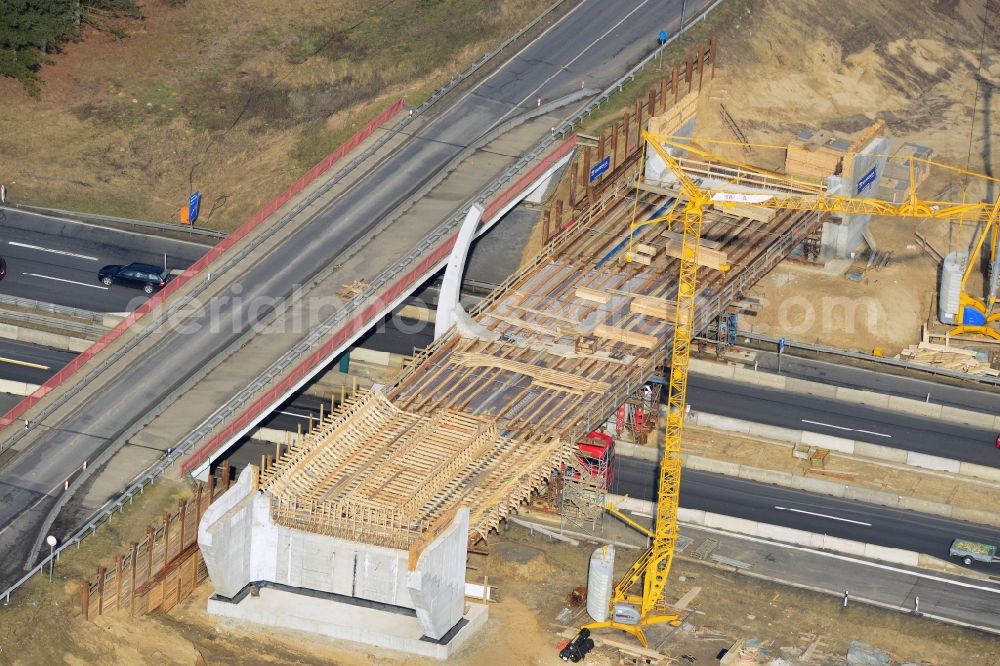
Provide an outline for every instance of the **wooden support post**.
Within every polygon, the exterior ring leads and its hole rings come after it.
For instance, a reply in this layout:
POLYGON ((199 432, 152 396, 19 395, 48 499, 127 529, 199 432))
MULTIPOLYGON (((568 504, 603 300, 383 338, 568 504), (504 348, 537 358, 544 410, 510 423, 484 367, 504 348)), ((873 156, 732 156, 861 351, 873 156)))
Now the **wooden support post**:
POLYGON ((169 556, 170 530, 171 516, 169 512, 165 512, 163 516, 164 551, 163 563, 159 573, 165 572, 167 567, 169 556))
POLYGON ((186 510, 187 506, 185 501, 178 501, 178 512, 177 517, 180 524, 180 532, 179 536, 180 542, 180 550, 184 549, 186 545, 185 537, 186 535, 186 510))
POLYGON ((562 228, 562 199, 557 199, 555 203, 555 212, 554 217, 555 217, 553 225, 555 233, 559 233, 562 228))
POLYGON ((687 92, 689 93, 692 91, 693 77, 692 71, 693 67, 692 59, 686 59, 686 67, 685 80, 687 84, 687 92))
POLYGON ((155 541, 155 531, 152 526, 148 526, 146 532, 147 553, 148 563, 147 572, 148 570, 148 576, 147 581, 153 577, 153 557, 155 541))
POLYGON ((203 501, 204 495, 204 487, 202 484, 198 484, 195 493, 195 509, 196 525, 200 523, 201 518, 204 513, 203 501))
POLYGON ((710 58, 711 68, 710 77, 714 79, 714 75, 717 61, 717 37, 713 35, 710 40, 710 58))
POLYGON ((699 46, 698 53, 698 87, 699 93, 702 89, 703 78, 704 70, 704 46, 699 46))
POLYGON ((618 122, 613 123, 611 139, 611 162, 610 166, 613 171, 618 164, 618 148, 620 129, 618 122))
POLYGON ((213 474, 209 474, 206 489, 207 496, 207 500, 209 504, 214 500, 215 488, 215 477, 213 474))
POLYGON ((656 115, 656 98, 657 92, 655 88, 652 88, 649 90, 647 107, 649 112, 649 116, 652 117, 656 115))
POLYGON ((660 82, 660 113, 666 112, 666 102, 668 87, 668 80, 664 77, 660 82))
POLYGON ((123 569, 124 556, 120 553, 115 556, 115 571, 116 575, 115 580, 115 591, 116 595, 115 604, 115 610, 121 610, 123 569))
POLYGON ((542 220, 543 238, 544 242, 548 242, 551 237, 551 219, 550 221, 551 214, 550 210, 547 209, 542 212, 542 220))
POLYGON ((104 598, 104 592, 106 572, 106 568, 103 566, 99 566, 97 571, 98 581, 98 602, 97 615, 99 616, 103 614, 104 598))
POLYGON ((598 162, 602 161, 606 155, 606 136, 604 132, 602 132, 598 140, 598 162))
POLYGON ((571 207, 575 207, 577 203, 577 191, 580 168, 579 162, 574 160, 571 166, 571 176, 569 180, 569 203, 571 207))
POLYGON ((674 103, 676 104, 679 98, 679 71, 677 66, 674 66, 672 73, 672 88, 674 96, 674 103))
POLYGON ((81 591, 81 601, 83 618, 86 622, 90 620, 89 608, 90 602, 90 583, 89 579, 84 578, 82 582, 81 591))
POLYGON ((228 459, 223 462, 221 467, 222 481, 224 491, 228 490, 230 486, 230 463, 228 459))
POLYGON ((135 616, 136 588, 138 547, 138 543, 133 540, 130 544, 130 560, 131 564, 130 587, 131 592, 130 597, 130 606, 129 610, 130 616, 135 616))
POLYGON ((630 113, 626 111, 623 118, 623 131, 624 153, 624 157, 627 158, 630 154, 630 113))
POLYGON ((637 139, 637 144, 643 128, 643 107, 641 98, 637 97, 635 101, 635 120, 637 139))

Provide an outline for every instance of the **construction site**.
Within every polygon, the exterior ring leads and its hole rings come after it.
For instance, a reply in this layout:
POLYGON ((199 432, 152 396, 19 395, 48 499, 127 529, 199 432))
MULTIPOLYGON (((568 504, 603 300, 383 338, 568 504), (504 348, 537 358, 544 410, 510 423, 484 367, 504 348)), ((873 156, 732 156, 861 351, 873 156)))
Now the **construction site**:
MULTIPOLYGON (((294 428, 249 427, 227 452, 188 456, 50 566, 7 600, 0 629, 0 662, 454 664, 850 664, 854 666, 1000 664, 1000 558, 956 560, 952 538, 988 544, 1000 529, 1000 464, 1000 417, 993 407, 1000 390, 1000 190, 990 158, 990 95, 928 63, 948 39, 910 36, 921 16, 886 23, 868 46, 805 48, 799 38, 804 20, 786 4, 750 1, 704 21, 632 81, 553 143, 516 210, 531 221, 520 243, 521 265, 473 303, 459 293, 469 254, 490 257, 491 234, 471 242, 492 201, 471 206, 451 251, 435 307, 397 306, 391 317, 426 317, 437 331, 431 344, 404 354, 376 351, 365 338, 300 391, 315 396, 319 412, 294 428), (891 84, 846 92, 866 69, 891 79, 910 45, 928 57, 908 60, 910 78, 930 78, 924 100, 955 97, 946 128, 906 114, 891 84), (915 418, 940 445, 909 448, 895 422, 915 418), (948 443, 950 429, 983 442, 971 455, 948 443), (38 645, 39 627, 66 647, 38 645)), ((954 25, 983 25, 983 39, 954 47, 967 59, 980 45, 978 79, 989 90, 1000 78, 999 7, 956 1, 954 25)), ((359 276, 341 296, 360 299, 367 286, 359 276)))

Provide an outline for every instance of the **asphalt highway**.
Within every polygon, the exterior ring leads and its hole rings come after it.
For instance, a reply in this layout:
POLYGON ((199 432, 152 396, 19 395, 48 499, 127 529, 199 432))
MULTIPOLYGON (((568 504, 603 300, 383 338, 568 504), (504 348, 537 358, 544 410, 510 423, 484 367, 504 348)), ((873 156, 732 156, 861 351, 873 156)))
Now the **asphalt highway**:
MULTIPOLYGON (((658 2, 651 0, 584 0, 536 39, 469 90, 445 102, 432 120, 417 128, 404 144, 369 170, 361 182, 350 187, 262 259, 243 267, 240 281, 219 295, 210 314, 208 304, 189 321, 195 331, 170 336, 120 373, 107 389, 78 402, 75 411, 53 423, 34 424, 37 439, 0 470, 0 590, 18 576, 39 536, 45 516, 61 496, 65 476, 105 450, 136 423, 144 419, 192 374, 236 340, 255 320, 261 302, 278 303, 327 266, 416 194, 432 175, 449 165, 463 150, 500 123, 535 108, 537 99, 555 100, 581 88, 581 81, 592 90, 605 88, 655 46, 656 33, 678 19, 682 1, 658 2), (240 323, 226 331, 210 324, 213 320, 240 323)), ((708 2, 686 2, 691 16, 708 2)))
POLYGON ((0 254, 7 263, 7 275, 0 283, 0 293, 99 312, 131 312, 148 298, 140 289, 118 285, 104 286, 97 279, 98 270, 106 265, 141 262, 163 267, 165 259, 168 270, 184 270, 210 249, 208 245, 160 237, 149 236, 31 213, 4 207, 0 230, 0 254))
POLYGON ((688 401, 693 411, 702 411, 759 423, 815 432, 995 467, 1000 465, 1000 450, 995 447, 996 432, 939 420, 923 419, 904 413, 876 409, 834 400, 826 400, 803 394, 740 384, 692 374, 689 378, 688 401))
MULTIPOLYGON (((948 560, 948 549, 953 539, 963 537, 981 542, 1000 545, 1000 529, 977 525, 919 513, 888 508, 697 471, 684 470, 682 477, 680 503, 683 508, 695 509, 888 547, 920 552, 948 560)), ((654 502, 658 471, 656 463, 618 456, 612 492, 654 502)), ((979 565, 975 567, 1000 574, 1000 563, 988 567, 979 565)))

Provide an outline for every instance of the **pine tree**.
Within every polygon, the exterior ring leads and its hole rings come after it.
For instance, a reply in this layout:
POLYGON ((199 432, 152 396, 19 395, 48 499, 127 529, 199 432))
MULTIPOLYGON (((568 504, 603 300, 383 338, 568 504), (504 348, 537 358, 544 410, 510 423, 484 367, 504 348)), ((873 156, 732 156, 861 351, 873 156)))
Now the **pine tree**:
POLYGON ((47 59, 47 52, 58 50, 61 42, 71 32, 73 21, 71 3, 67 0, 0 0, 0 75, 18 79, 29 93, 36 97, 39 93, 38 82, 38 70, 47 59))

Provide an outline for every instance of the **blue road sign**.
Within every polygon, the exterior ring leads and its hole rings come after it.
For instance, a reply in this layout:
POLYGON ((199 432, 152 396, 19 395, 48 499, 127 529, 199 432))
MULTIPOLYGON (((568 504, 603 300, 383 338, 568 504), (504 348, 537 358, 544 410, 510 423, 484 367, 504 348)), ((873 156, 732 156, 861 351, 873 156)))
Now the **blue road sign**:
POLYGON ((876 179, 876 167, 873 166, 857 183, 857 194, 861 194, 866 189, 872 185, 876 179))
POLYGON ((783 352, 784 349, 786 345, 786 339, 783 337, 779 339, 778 344, 778 349, 779 353, 783 352))
POLYGON ((593 166, 590 171, 589 176, 589 182, 595 181, 598 177, 609 169, 610 165, 610 155, 593 166))
POLYGON ((668 34, 665 30, 661 30, 658 35, 658 41, 661 46, 666 43, 668 38, 668 34))
POLYGON ((199 191, 191 195, 189 202, 189 223, 194 224, 197 219, 199 213, 201 196, 199 191))

